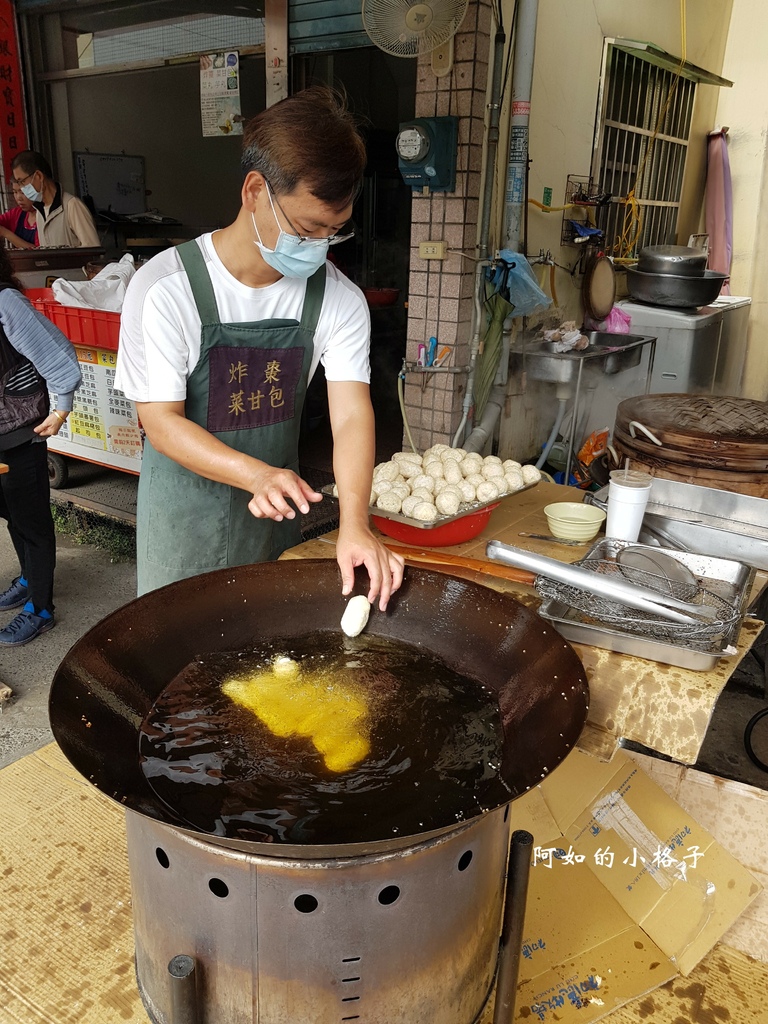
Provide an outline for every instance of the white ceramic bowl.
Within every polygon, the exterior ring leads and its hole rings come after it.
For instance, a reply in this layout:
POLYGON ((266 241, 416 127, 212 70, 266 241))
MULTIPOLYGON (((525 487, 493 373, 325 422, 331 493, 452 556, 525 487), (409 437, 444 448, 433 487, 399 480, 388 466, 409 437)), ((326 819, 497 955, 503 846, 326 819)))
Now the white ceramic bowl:
POLYGON ((547 520, 550 533, 559 538, 571 540, 588 541, 595 537, 606 518, 606 512, 592 505, 584 504, 580 502, 557 502, 545 506, 544 510, 547 520))

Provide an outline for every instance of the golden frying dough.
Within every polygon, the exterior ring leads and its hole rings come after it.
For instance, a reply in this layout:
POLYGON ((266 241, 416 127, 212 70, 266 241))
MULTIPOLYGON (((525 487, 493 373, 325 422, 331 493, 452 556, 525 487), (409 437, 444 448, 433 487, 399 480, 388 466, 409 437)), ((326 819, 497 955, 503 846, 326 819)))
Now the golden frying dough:
POLYGON ((279 658, 274 661, 270 669, 230 679, 222 683, 222 692, 238 705, 252 712, 276 737, 287 738, 293 735, 308 737, 321 755, 328 770, 338 773, 350 770, 367 756, 370 750, 369 708, 364 692, 350 684, 319 673, 303 673, 300 665, 289 658, 279 658))

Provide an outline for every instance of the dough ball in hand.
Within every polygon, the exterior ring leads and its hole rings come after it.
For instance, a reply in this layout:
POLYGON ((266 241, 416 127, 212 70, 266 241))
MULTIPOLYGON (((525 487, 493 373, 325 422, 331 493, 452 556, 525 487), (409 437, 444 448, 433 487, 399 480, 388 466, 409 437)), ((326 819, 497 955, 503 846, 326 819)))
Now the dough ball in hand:
POLYGON ((341 623, 341 629, 347 636, 354 637, 361 633, 368 621, 370 612, 370 604, 366 596, 362 595, 357 595, 350 599, 342 616, 341 623))

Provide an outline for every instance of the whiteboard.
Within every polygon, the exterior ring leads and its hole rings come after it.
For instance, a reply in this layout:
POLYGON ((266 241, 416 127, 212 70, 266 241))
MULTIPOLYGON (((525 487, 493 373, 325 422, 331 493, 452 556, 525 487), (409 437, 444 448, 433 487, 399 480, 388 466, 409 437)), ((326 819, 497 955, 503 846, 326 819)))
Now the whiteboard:
POLYGON ((75 172, 79 197, 91 195, 97 211, 108 211, 124 215, 146 212, 145 177, 144 157, 119 154, 103 154, 78 151, 75 156, 75 172))

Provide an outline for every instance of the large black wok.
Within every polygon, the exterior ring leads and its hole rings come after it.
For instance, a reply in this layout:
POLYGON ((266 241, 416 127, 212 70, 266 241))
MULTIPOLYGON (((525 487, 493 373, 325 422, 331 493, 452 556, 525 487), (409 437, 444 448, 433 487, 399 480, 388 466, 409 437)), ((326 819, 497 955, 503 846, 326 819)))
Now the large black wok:
MULTIPOLYGON (((283 560, 222 570, 184 580, 139 598, 106 617, 72 647, 54 676, 50 699, 50 720, 55 739, 75 768, 105 794, 130 809, 173 826, 193 831, 161 802, 146 781, 139 762, 139 732, 142 720, 166 685, 198 654, 253 648, 259 637, 295 637, 317 630, 337 630, 347 599, 342 597, 338 565, 331 560, 283 560)), ((409 567, 401 590, 393 597, 386 613, 372 612, 367 630, 380 636, 396 638, 435 653, 455 671, 478 680, 497 694, 504 731, 502 775, 513 797, 525 792, 562 761, 576 743, 587 715, 588 691, 584 670, 573 649, 549 626, 513 598, 468 581, 438 573, 409 567)), ((216 837, 209 841, 233 848, 287 855, 295 848, 216 837)), ((368 852, 380 846, 368 843, 345 852, 368 852)), ((366 593, 368 580, 360 573, 356 592, 366 593)), ((455 820, 429 834, 437 835, 456 827, 455 820)))

